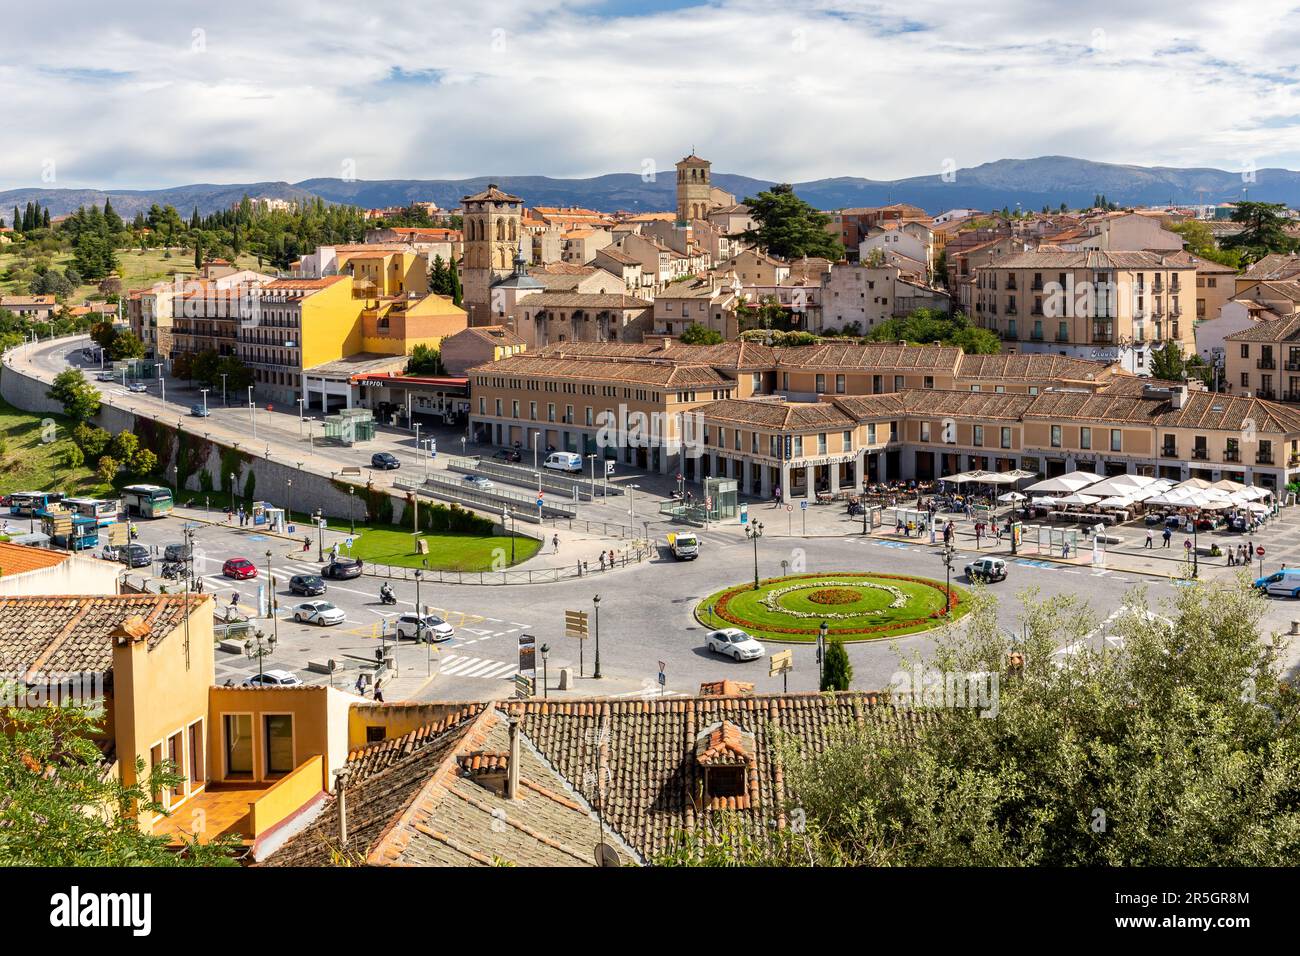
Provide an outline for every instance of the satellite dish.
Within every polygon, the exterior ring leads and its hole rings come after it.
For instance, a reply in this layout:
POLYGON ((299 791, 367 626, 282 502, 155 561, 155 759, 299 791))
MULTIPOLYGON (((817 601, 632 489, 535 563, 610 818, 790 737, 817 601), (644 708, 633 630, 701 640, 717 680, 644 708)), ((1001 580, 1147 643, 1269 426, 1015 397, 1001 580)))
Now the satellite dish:
POLYGON ((595 856, 596 864, 601 867, 616 867, 620 866, 620 860, 615 850, 609 844, 602 842, 595 849, 595 856))

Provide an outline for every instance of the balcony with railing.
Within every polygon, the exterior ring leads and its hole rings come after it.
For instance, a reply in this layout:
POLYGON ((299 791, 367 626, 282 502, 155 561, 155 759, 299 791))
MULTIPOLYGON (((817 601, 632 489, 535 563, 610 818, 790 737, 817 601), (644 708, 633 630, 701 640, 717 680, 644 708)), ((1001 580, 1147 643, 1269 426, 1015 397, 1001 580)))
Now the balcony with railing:
POLYGON ((1256 390, 1254 394, 1256 398, 1267 400, 1276 400, 1276 394, 1274 390, 1270 388, 1261 388, 1256 390))
POLYGON ((1241 459, 1239 450, 1231 449, 1226 449, 1223 455, 1223 461, 1229 463, 1239 463, 1241 459))
POLYGON ((1257 369, 1272 370, 1276 368, 1276 360, 1270 357, 1257 359, 1257 369))
POLYGON ((1255 457, 1256 464, 1261 464, 1272 465, 1274 462, 1274 457, 1271 451, 1258 451, 1255 457))
POLYGON ((1208 460, 1208 451, 1206 447, 1202 446, 1195 446, 1192 451, 1192 458, 1196 460, 1208 460))
POLYGON ((1178 458, 1178 452, 1176 444, 1162 444, 1160 452, 1161 457, 1168 458, 1178 458))

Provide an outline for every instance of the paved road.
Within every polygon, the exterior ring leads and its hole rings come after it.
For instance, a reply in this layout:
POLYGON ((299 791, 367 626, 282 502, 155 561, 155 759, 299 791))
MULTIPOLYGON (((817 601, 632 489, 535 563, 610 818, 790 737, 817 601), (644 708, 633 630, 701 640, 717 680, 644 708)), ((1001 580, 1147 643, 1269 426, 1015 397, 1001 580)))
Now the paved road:
MULTIPOLYGON (((602 681, 590 679, 594 642, 587 642, 580 694, 657 694, 658 661, 666 662, 667 693, 693 693, 702 681, 730 677, 753 682, 760 690, 780 690, 780 679, 768 677, 766 662, 737 663, 711 655, 702 648, 705 630, 692 616, 693 607, 705 594, 753 575, 753 546, 721 534, 703 534, 704 559, 679 563, 666 556, 644 565, 554 584, 506 586, 421 585, 419 601, 447 618, 457 630, 455 639, 432 648, 405 644, 398 651, 399 678, 386 695, 387 699, 479 699, 512 694, 519 635, 529 633, 551 646, 548 668, 553 689, 561 666, 578 667, 578 643, 562 635, 565 609, 593 610, 592 597, 599 593, 602 681)), ((345 663, 337 684, 351 686, 359 662, 374 658, 377 624, 416 605, 415 582, 393 582, 400 602, 396 609, 378 602, 378 581, 371 576, 331 585, 327 597, 347 613, 346 623, 329 629, 296 624, 286 618, 299 599, 287 594, 287 580, 292 574, 318 571, 315 548, 304 555, 297 544, 274 537, 206 524, 196 529, 199 566, 207 590, 224 603, 236 592, 245 611, 256 607, 259 581, 233 582, 220 576, 221 562, 235 554, 257 561, 264 579, 269 549, 281 611, 278 650, 265 665, 291 669, 310 682, 325 682, 325 676, 306 672, 306 661, 334 658, 345 663)), ((1018 594, 1033 587, 1043 596, 1072 593, 1084 598, 1099 621, 1113 612, 1123 591, 1141 585, 1154 602, 1172 597, 1178 584, 1165 580, 1024 560, 1014 563, 1011 580, 997 586, 999 624, 1010 631, 1020 628, 1018 594)), ((858 569, 937 576, 943 569, 938 554, 927 547, 859 538, 759 542, 760 575, 778 576, 781 561, 801 562, 808 571, 858 569)), ((933 638, 919 636, 850 646, 855 688, 873 689, 886 685, 900 657, 929 652, 933 638)), ((796 666, 789 685, 792 692, 816 689, 816 668, 811 647, 792 645, 796 666)), ((140 523, 140 541, 161 546, 180 539, 182 520, 170 518, 140 523)), ((218 680, 242 679, 258 669, 255 661, 217 651, 218 680)), ((1295 607, 1290 601, 1272 601, 1268 626, 1285 629, 1295 607)), ((974 552, 961 552, 961 564, 974 552)))

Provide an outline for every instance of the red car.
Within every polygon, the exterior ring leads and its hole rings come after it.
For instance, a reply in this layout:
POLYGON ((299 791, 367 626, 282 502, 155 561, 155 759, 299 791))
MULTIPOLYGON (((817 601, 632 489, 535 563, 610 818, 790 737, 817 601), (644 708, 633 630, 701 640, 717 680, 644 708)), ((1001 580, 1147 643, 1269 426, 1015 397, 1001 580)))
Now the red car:
POLYGON ((224 576, 239 580, 257 577, 258 573, 257 568, 252 562, 245 558, 236 557, 224 561, 222 572, 224 576))

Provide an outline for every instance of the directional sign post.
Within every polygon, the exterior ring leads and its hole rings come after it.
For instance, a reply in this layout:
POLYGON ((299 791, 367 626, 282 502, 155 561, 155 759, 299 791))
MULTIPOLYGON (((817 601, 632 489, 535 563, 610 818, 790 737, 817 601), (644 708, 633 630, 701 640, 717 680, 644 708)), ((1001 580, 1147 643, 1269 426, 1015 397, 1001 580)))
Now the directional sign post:
POLYGON ((805 498, 800 503, 801 509, 802 533, 806 538, 806 519, 808 508, 808 500, 805 498))
POLYGON ((1260 569, 1259 576, 1264 577, 1263 560, 1266 552, 1264 546, 1261 545, 1256 547, 1256 555, 1258 556, 1260 564, 1260 569))
POLYGON ((769 676, 781 675, 783 679, 783 691, 788 693, 788 674, 793 668, 792 651, 786 650, 772 655, 769 659, 769 676))
POLYGON ((664 661, 658 661, 659 667, 657 678, 660 689, 661 697, 666 690, 666 665, 664 661))
POLYGON ((579 610, 565 610, 565 635, 579 640, 580 665, 579 677, 584 676, 584 663, 583 644, 588 636, 588 612, 579 610))
POLYGON ((515 697, 519 699, 527 699, 534 696, 535 686, 535 679, 518 673, 515 677, 515 697))

